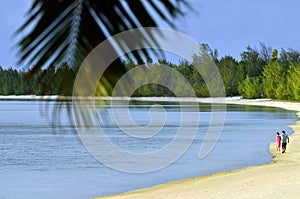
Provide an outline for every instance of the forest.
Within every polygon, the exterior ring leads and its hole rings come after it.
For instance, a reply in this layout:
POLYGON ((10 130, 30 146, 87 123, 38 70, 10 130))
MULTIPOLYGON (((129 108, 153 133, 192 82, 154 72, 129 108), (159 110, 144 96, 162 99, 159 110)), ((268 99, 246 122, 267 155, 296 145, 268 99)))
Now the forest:
MULTIPOLYGON (((294 101, 300 101, 300 51, 290 48, 286 49, 282 48, 278 50, 267 46, 261 42, 259 49, 247 46, 244 52, 240 53, 241 57, 239 61, 229 55, 218 58, 218 50, 210 48, 208 44, 200 44, 199 49, 206 52, 215 63, 223 79, 226 96, 242 96, 245 98, 267 98, 294 101)), ((32 76, 29 70, 19 70, 11 68, 6 69, 0 66, 0 95, 61 95, 68 96, 72 95, 73 85, 76 76, 77 70, 70 68, 67 63, 63 63, 58 66, 47 69, 41 69, 32 76)), ((192 87, 197 97, 210 97, 208 89, 203 79, 193 66, 193 64, 182 60, 178 63, 172 63, 161 58, 155 63, 151 61, 147 63, 149 67, 160 64, 166 65, 182 74, 192 87)), ((135 90, 132 96, 175 96, 174 92, 163 86, 155 84, 146 84, 135 90)), ((122 63, 127 70, 128 70, 142 63, 137 63, 130 59, 124 59, 122 63)), ((157 78, 171 78, 166 74, 157 74, 157 78)), ((111 95, 112 90, 107 89, 107 94, 111 95)))

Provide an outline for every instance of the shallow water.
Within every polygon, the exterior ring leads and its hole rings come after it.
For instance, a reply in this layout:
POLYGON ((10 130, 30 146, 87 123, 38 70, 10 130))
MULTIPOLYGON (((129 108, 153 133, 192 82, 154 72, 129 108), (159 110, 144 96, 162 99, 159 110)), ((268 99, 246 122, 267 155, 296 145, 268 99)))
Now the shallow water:
MULTIPOLYGON (((208 127, 211 114, 209 105, 200 103, 200 123, 196 137, 187 152, 179 159, 164 169, 144 174, 133 174, 117 171, 107 167, 92 157, 82 143, 73 125, 69 123, 64 106, 59 125, 53 126, 50 114, 49 119, 41 114, 41 102, 27 101, 0 101, 0 199, 13 198, 86 198, 117 193, 163 183, 179 179, 204 175, 221 171, 230 170, 248 166, 264 164, 273 160, 269 151, 269 143, 273 141, 276 131, 285 130, 291 135, 292 131, 287 126, 295 123, 297 118, 295 112, 274 108, 252 106, 228 105, 226 113, 225 124, 221 135, 211 153, 203 159, 198 159, 198 153, 208 127)), ((111 121, 106 121, 103 128, 110 139, 122 148, 130 151, 144 153, 159 149, 167 144, 172 140, 179 125, 181 113, 177 105, 164 104, 167 119, 160 133, 149 139, 140 140, 126 135, 111 121)), ((130 113, 135 123, 144 126, 151 122, 148 112, 150 105, 140 104, 131 106, 130 113)), ((116 160, 121 164, 125 160, 121 158, 116 160)), ((53 102, 49 102, 50 108, 53 106, 53 102)))

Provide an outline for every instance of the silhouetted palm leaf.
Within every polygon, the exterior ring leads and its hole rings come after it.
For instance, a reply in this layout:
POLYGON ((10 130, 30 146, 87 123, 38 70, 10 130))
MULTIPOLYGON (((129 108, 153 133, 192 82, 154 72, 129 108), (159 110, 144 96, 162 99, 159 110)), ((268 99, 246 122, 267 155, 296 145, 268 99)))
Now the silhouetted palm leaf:
MULTIPOLYGON (((66 61, 70 67, 74 69, 78 67, 89 52, 96 46, 110 36, 121 32, 127 30, 140 27, 157 27, 157 20, 162 20, 174 27, 172 20, 179 15, 183 15, 181 6, 186 7, 189 5, 183 0, 162 0, 160 1, 132 0, 40 0, 34 0, 32 5, 28 13, 28 19, 17 31, 17 33, 27 32, 28 28, 33 26, 32 30, 21 39, 19 43, 19 64, 33 66, 30 74, 34 74, 42 68, 49 68, 57 66, 66 61), (154 19, 153 13, 158 16, 154 19)), ((111 77, 123 73, 124 71, 120 64, 116 64, 117 67, 105 74, 110 82, 111 77)), ((142 50, 140 54, 136 52, 132 54, 138 60, 148 56, 148 50, 142 50)), ((142 42, 155 42, 151 36, 152 41, 146 40, 142 42)))

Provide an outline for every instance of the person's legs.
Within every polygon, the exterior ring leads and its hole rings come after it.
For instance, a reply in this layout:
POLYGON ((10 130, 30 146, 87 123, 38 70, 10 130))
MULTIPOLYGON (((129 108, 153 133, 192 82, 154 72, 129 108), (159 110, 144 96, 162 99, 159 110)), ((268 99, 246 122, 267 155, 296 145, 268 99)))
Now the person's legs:
POLYGON ((285 153, 287 143, 282 143, 282 153, 285 153))
POLYGON ((279 153, 280 153, 280 144, 277 140, 276 145, 276 152, 279 153))

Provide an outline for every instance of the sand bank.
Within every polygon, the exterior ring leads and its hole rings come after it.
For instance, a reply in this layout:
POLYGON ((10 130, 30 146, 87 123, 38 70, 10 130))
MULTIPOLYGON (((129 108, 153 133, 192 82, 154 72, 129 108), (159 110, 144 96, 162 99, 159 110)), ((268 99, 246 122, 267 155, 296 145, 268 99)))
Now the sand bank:
MULTIPOLYGON (((279 199, 286 198, 292 199, 296 198, 300 198, 300 122, 298 121, 295 125, 291 126, 295 132, 290 138, 290 143, 287 148, 287 153, 283 154, 277 154, 275 151, 275 144, 271 142, 270 150, 274 157, 273 162, 265 165, 245 168, 228 172, 223 172, 215 174, 182 180, 172 182, 148 188, 130 192, 101 198, 114 199, 120 198, 125 199, 158 199, 167 198, 171 199, 176 198, 198 199, 241 198, 249 198, 253 199, 262 198, 262 199, 269 198, 279 199)), ((289 110, 294 110, 298 112, 298 117, 300 117, 300 103, 283 102, 267 100, 242 100, 238 98, 226 98, 225 102, 231 104, 257 105, 283 108, 289 110)), ((214 99, 213 102, 217 102, 223 103, 224 99, 214 99)), ((211 100, 199 100, 199 102, 211 102, 211 100)))

